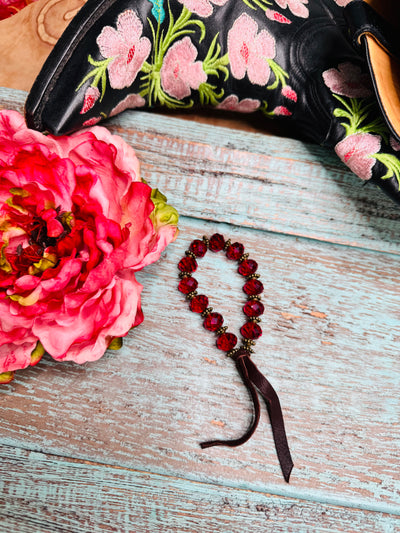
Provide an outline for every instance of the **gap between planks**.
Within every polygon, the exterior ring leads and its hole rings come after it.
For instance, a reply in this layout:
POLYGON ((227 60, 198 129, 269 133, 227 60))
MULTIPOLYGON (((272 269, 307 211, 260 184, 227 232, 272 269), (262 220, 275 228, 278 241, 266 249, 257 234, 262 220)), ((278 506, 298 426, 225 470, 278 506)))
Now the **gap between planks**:
MULTIPOLYGON (((151 507, 152 498, 159 492, 165 499, 163 506, 164 512, 173 514, 179 511, 178 506, 182 501, 187 513, 202 516, 208 506, 213 512, 220 506, 231 502, 236 514, 235 520, 238 526, 243 518, 255 517, 254 532, 265 531, 262 527, 268 520, 257 521, 262 512, 267 517, 275 511, 277 515, 274 522, 274 531, 291 531, 290 525, 298 525, 293 531, 311 531, 310 527, 318 522, 323 532, 333 518, 347 528, 352 525, 352 532, 374 532, 377 525, 381 532, 394 532, 399 523, 398 514, 389 509, 365 509, 335 502, 322 502, 284 495, 204 482, 88 461, 84 461, 19 449, 15 455, 13 447, 0 446, 0 455, 9 466, 0 483, 0 487, 9 486, 11 490, 2 492, 15 496, 15 515, 18 507, 22 516, 27 514, 20 500, 24 500, 24 489, 30 498, 37 492, 35 500, 39 515, 45 514, 40 511, 41 499, 46 506, 46 512, 53 506, 60 505, 64 494, 70 494, 70 486, 76 485, 73 498, 77 504, 85 491, 93 493, 93 498, 87 499, 87 506, 102 504, 98 500, 98 494, 105 496, 110 494, 109 503, 121 493, 119 505, 125 504, 127 509, 139 504, 141 511, 145 506, 130 498, 136 494, 146 500, 147 506, 151 507), (23 489, 18 487, 15 476, 19 471, 23 479, 24 471, 28 477, 23 489), (60 486, 60 493, 50 489, 49 498, 44 496, 45 487, 60 486), (175 494, 175 498, 168 497, 165 493, 175 494), (307 526, 307 530, 299 529, 300 525, 307 526), (36 474, 33 481, 31 475, 32 471, 36 474), (298 510, 294 513, 289 512, 294 508, 298 510), (188 503, 195 510, 188 508, 188 503), (282 521, 282 528, 277 525, 282 521), (354 527, 357 521, 359 527, 354 527)), ((214 526, 206 530, 213 533, 220 517, 218 513, 213 513, 214 526)), ((64 513, 68 512, 68 507, 65 503, 61 506, 64 513)), ((116 511, 111 505, 107 517, 116 511)), ((75 517, 80 514, 71 509, 70 514, 75 517)), ((30 505, 31 514, 35 512, 30 505)), ((79 508, 84 507, 82 501, 79 508)), ((206 532, 205 527, 200 530, 206 532)))

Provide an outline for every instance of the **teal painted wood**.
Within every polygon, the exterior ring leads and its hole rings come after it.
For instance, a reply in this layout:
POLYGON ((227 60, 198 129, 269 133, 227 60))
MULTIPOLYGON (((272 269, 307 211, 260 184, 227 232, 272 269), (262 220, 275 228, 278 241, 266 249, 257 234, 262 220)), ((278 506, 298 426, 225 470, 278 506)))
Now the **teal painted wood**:
MULTIPOLYGON (((339 505, 349 505, 393 513, 398 512, 400 503, 399 460, 400 364, 398 354, 399 315, 397 289, 398 257, 251 230, 182 218, 180 240, 169 248, 160 262, 141 273, 145 323, 129 335, 121 352, 110 353, 97 363, 83 366, 44 361, 35 368, 19 373, 16 381, 0 391, 0 443, 54 454, 181 477, 339 505), (176 264, 193 237, 217 230, 240 239, 260 264, 260 273, 266 285, 265 336, 260 339, 254 359, 280 393, 296 467, 289 486, 282 481, 265 413, 255 437, 240 449, 200 450, 198 443, 207 438, 239 436, 245 429, 251 416, 248 396, 230 360, 224 358, 213 345, 214 338, 203 330, 198 316, 191 313, 177 288, 176 264)), ((208 256, 196 275, 216 310, 220 309, 234 330, 241 324, 242 280, 220 256, 208 256)))
POLYGON ((338 507, 244 490, 135 471, 111 468, 99 465, 68 462, 63 459, 38 453, 0 447, 0 460, 5 472, 0 479, 0 532, 5 533, 12 531, 20 533, 97 533, 101 531, 121 533, 213 533, 217 532, 238 533, 249 531, 256 533, 271 531, 275 533, 316 533, 342 531, 344 525, 351 526, 344 530, 356 533, 394 533, 400 529, 400 517, 365 511, 358 509, 338 507))
MULTIPOLYGON (((400 249, 400 209, 371 185, 365 186, 327 149, 295 140, 216 127, 139 111, 128 111, 107 122, 109 129, 125 138, 137 151, 141 159, 143 177, 155 186, 166 192, 181 214, 243 226, 389 252, 398 254, 400 249)), ((0 88, 0 106, 22 110, 26 92, 0 88)))
MULTIPOLYGON (((211 495, 215 483, 220 491, 256 491, 294 500, 310 514, 326 507, 338 506, 337 530, 358 530, 362 514, 344 514, 343 507, 370 511, 371 530, 381 531, 381 513, 400 515, 399 334, 398 276, 399 210, 371 188, 364 188, 325 151, 296 141, 230 131, 144 113, 127 113, 110 123, 110 128, 130 141, 143 159, 143 176, 166 193, 183 214, 180 239, 164 253, 161 261, 138 275, 143 285, 144 324, 129 335, 121 352, 109 353, 99 362, 81 367, 44 360, 37 367, 19 373, 14 383, 0 389, 0 446, 43 452, 76 460, 82 469, 85 461, 103 463, 104 472, 116 473, 108 464, 169 479, 176 475, 187 487, 202 481, 211 495), (240 449, 201 450, 197 444, 206 438, 239 436, 247 426, 251 415, 248 397, 230 361, 223 358, 213 345, 214 339, 203 331, 198 316, 189 313, 186 303, 176 289, 176 264, 192 238, 218 230, 243 242, 258 262, 266 290, 265 336, 259 341, 254 359, 280 393, 296 467, 289 487, 282 481, 265 412, 256 436, 240 449)), ((206 292, 236 331, 241 323, 241 280, 221 257, 206 257, 197 277, 206 292)), ((34 464, 26 458, 13 464, 13 481, 21 491, 34 464)), ((1 106, 21 109, 26 93, 0 90, 1 106)), ((72 521, 82 500, 72 492, 65 513, 72 521)), ((269 525, 276 531, 282 517, 290 516, 289 508, 271 515, 269 525)), ((1 524, 12 532, 12 501, 8 499, 8 514, 1 524)), ((213 499, 208 512, 213 518, 222 512, 213 499)), ((52 471, 46 460, 43 462, 43 484, 52 471)), ((35 487, 28 483, 25 497, 34 501, 35 487)), ((93 497, 92 486, 87 479, 81 492, 93 497)), ((0 466, 0 484, 10 465, 4 461, 0 466)), ((256 522, 259 511, 249 513, 256 522)), ((18 513, 19 503, 16 499, 13 512, 18 513)), ((125 494, 135 494, 131 485, 125 494)))

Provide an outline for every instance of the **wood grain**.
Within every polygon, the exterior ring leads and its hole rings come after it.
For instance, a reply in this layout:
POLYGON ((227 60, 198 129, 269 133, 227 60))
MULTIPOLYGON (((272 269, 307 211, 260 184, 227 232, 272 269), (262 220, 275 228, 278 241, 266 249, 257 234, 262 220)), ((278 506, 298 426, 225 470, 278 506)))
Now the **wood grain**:
MULTIPOLYGON (((138 111, 127 111, 105 123, 111 131, 120 135, 134 147, 142 162, 142 175, 150 183, 165 192, 181 214, 208 220, 216 220, 236 225, 399 254, 400 248, 400 211, 382 192, 369 184, 364 184, 345 167, 334 154, 324 148, 295 140, 224 128, 138 111)), ((0 106, 22 110, 26 92, 0 89, 0 106)))
MULTIPOLYGON (((238 436, 249 422, 250 408, 248 397, 230 361, 223 358, 213 346, 214 338, 202 331, 200 319, 189 311, 186 303, 176 289, 177 277, 176 265, 187 244, 194 237, 217 230, 226 234, 227 226, 183 219, 181 241, 169 247, 161 262, 141 272, 145 323, 129 335, 121 352, 109 354, 97 363, 81 367, 48 361, 19 374, 17 380, 4 389, 0 402, 1 443, 71 457, 171 475, 299 497, 311 494, 320 502, 324 497, 343 505, 353 500, 367 509, 376 506, 383 511, 397 509, 400 502, 399 463, 400 428, 398 423, 400 370, 397 345, 400 325, 397 293, 398 257, 274 235, 242 228, 231 230, 232 238, 239 237, 260 264, 260 273, 265 283, 267 311, 264 321, 265 335, 259 342, 254 359, 271 380, 281 397, 296 467, 289 487, 281 479, 266 416, 254 438, 240 449, 200 450, 198 443, 207 438, 238 436)), ((241 321, 241 281, 224 259, 217 257, 206 257, 197 277, 206 294, 212 295, 212 306, 220 310, 235 332, 241 321), (227 272, 221 279, 218 270, 227 272)))
POLYGON ((5 474, 0 481, 0 518, 16 528, 6 530, 0 521, 0 531, 27 533, 38 530, 42 533, 79 533, 103 531, 121 533, 182 533, 227 531, 233 533, 273 531, 277 533, 339 531, 344 524, 352 525, 346 531, 365 533, 394 533, 400 526, 400 517, 366 511, 349 507, 345 508, 302 500, 246 490, 189 481, 181 478, 169 477, 101 465, 70 462, 60 458, 39 453, 0 447, 0 456, 5 474), (15 479, 15 470, 20 475, 15 479))
MULTIPOLYGON (((161 260, 137 275, 143 288, 144 324, 129 334, 121 351, 108 353, 98 362, 82 366, 44 359, 37 367, 20 372, 14 382, 0 389, 0 494, 6 494, 7 512, 0 510, 12 531, 13 516, 21 516, 28 504, 12 499, 10 469, 14 471, 15 490, 29 500, 52 479, 56 500, 61 498, 62 479, 68 488, 77 483, 78 493, 70 495, 54 531, 69 531, 67 524, 86 526, 80 510, 85 493, 95 517, 105 528, 117 514, 108 507, 102 511, 94 495, 97 490, 85 476, 88 470, 105 475, 116 492, 110 499, 121 512, 119 524, 128 513, 121 502, 124 493, 131 504, 138 498, 135 514, 152 510, 147 523, 172 531, 162 522, 152 522, 158 501, 169 509, 168 519, 187 531, 207 531, 203 514, 222 531, 264 531, 267 526, 272 531, 312 531, 336 531, 396 531, 400 507, 399 343, 400 319, 398 296, 400 218, 398 208, 372 187, 364 187, 325 150, 293 140, 236 131, 143 113, 126 113, 109 123, 110 129, 128 139, 142 159, 142 173, 152 186, 158 186, 182 212, 180 238, 165 251, 161 260), (187 303, 177 289, 177 262, 193 238, 217 231, 244 244, 258 264, 265 289, 264 336, 259 340, 254 360, 280 394, 295 465, 290 486, 282 481, 265 412, 255 437, 240 449, 200 450, 198 443, 206 438, 240 436, 252 417, 248 396, 230 360, 223 357, 214 346, 215 339, 201 328, 201 319, 188 310, 187 303), (187 492, 191 506, 179 513, 178 504, 165 487, 187 492), (227 519, 221 507, 220 493, 236 502, 227 519), (261 494, 268 494, 267 519, 258 509, 261 494), (40 470, 42 482, 27 482, 27 478, 40 470), (142 475, 151 480, 144 489, 142 475), (199 487, 209 496, 202 497, 199 487)), ((212 306, 223 314, 231 330, 237 332, 241 323, 242 281, 222 255, 207 254, 196 275, 212 306)), ((0 91, 2 106, 21 108, 25 93, 0 91)), ((45 527, 38 510, 27 516, 22 533, 34 524, 45 527)))

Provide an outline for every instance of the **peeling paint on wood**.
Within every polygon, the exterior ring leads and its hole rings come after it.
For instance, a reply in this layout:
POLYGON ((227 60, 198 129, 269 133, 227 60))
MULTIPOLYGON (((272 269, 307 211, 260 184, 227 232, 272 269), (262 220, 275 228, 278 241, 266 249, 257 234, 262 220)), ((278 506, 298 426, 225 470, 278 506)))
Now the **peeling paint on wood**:
POLYGON ((30 533, 35 532, 95 533, 101 531, 120 533, 153 533, 157 532, 190 533, 197 531, 204 533, 213 533, 221 531, 232 533, 253 532, 295 533, 338 531, 342 530, 357 533, 395 533, 400 526, 400 517, 357 509, 326 504, 217 485, 195 482, 180 478, 163 476, 138 471, 112 468, 103 465, 76 463, 57 457, 0 446, 0 457, 5 473, 0 480, 1 501, 0 512, 0 532, 30 533))
MULTIPOLYGON (((238 132, 145 113, 125 113, 109 123, 111 129, 125 137, 138 151, 143 161, 143 174, 153 186, 158 186, 183 213, 179 240, 167 249, 159 262, 138 274, 143 289, 144 324, 130 333, 119 352, 108 352, 100 361, 82 366, 44 359, 35 367, 19 373, 14 382, 0 389, 0 531, 36 532, 113 531, 240 532, 376 531, 391 533, 399 530, 400 502, 400 360, 399 356, 400 324, 399 290, 400 213, 379 192, 364 187, 325 150, 292 140, 238 132), (257 344, 254 360, 280 394, 295 465, 290 486, 282 481, 265 412, 254 438, 239 449, 219 448, 201 451, 198 443, 209 438, 233 438, 243 433, 251 418, 250 401, 232 362, 217 351, 214 336, 202 328, 200 318, 189 311, 186 301, 177 290, 177 263, 192 239, 216 231, 242 242, 257 262, 265 290, 264 335, 257 344)), ((240 310, 243 303, 242 280, 221 255, 208 254, 201 262, 196 278, 216 310, 220 310, 231 330, 237 332, 243 320, 240 310)), ((0 89, 0 106, 21 108, 25 93, 0 89)))

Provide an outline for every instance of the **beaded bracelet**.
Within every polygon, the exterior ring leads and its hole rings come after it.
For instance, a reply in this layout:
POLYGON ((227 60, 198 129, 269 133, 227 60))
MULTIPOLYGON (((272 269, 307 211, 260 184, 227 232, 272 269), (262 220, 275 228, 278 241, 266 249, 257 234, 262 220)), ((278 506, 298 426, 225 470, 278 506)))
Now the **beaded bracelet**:
POLYGON ((203 326, 208 330, 217 334, 216 346, 234 360, 241 376, 250 393, 254 407, 254 419, 246 433, 241 438, 230 440, 215 440, 201 443, 202 448, 220 445, 233 447, 241 445, 250 439, 257 427, 260 416, 260 406, 257 391, 261 394, 266 403, 272 429, 277 454, 285 481, 289 481, 293 464, 287 440, 281 408, 278 396, 272 386, 259 370, 250 358, 255 342, 263 334, 259 322, 264 310, 260 295, 264 289, 257 273, 258 264, 244 253, 244 246, 239 242, 232 243, 219 234, 215 234, 209 239, 205 237, 193 241, 178 265, 180 281, 178 287, 179 291, 183 293, 190 302, 190 310, 201 315, 204 319, 203 326), (227 327, 223 325, 224 319, 220 313, 213 312, 207 296, 197 293, 198 282, 192 275, 197 269, 198 265, 197 260, 205 255, 208 249, 214 252, 225 251, 227 259, 238 261, 238 273, 246 279, 243 289, 247 296, 247 301, 242 309, 246 317, 246 321, 240 330, 242 341, 240 347, 236 347, 238 340, 236 335, 227 331, 227 327))

